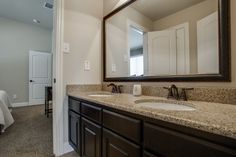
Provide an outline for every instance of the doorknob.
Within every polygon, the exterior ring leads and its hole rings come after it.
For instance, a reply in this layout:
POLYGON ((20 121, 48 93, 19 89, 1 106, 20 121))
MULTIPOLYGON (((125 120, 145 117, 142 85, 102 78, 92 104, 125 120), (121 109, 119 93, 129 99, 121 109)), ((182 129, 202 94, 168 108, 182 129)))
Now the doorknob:
POLYGON ((31 80, 30 80, 31 83, 35 81, 31 80))

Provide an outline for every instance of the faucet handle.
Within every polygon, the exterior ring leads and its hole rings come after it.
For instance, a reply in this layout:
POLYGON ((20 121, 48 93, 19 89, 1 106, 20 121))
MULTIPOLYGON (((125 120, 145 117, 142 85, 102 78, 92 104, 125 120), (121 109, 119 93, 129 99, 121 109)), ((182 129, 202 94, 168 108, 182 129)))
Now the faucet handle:
POLYGON ((121 87, 122 89, 123 85, 118 85, 117 87, 118 93, 122 93, 121 91, 121 87))
POLYGON ((189 90, 194 90, 194 88, 182 88, 182 90, 180 96, 180 100, 187 101, 188 100, 187 97, 186 91, 189 90))

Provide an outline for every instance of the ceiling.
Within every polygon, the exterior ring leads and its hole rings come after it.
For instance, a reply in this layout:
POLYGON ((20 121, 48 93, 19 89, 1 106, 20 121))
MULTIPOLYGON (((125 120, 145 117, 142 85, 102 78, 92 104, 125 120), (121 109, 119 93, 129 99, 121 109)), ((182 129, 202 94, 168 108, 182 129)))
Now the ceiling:
POLYGON ((155 21, 172 14, 184 9, 201 2, 205 0, 137 0, 139 1, 134 2, 131 6, 140 12, 147 17, 148 17, 152 20, 155 21))
POLYGON ((0 0, 0 17, 3 17, 11 19, 20 21, 25 23, 34 24, 48 29, 52 29, 53 25, 53 11, 54 10, 43 7, 45 2, 47 2, 53 4, 53 0, 0 0), (39 24, 33 22, 33 19, 39 20, 40 22, 39 24))

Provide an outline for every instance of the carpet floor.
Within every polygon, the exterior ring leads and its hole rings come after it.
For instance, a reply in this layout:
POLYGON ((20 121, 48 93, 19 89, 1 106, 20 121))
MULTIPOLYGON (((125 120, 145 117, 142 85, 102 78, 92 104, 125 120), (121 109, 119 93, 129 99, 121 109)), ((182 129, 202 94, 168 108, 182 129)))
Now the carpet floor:
POLYGON ((62 156, 60 157, 79 157, 79 155, 75 152, 71 152, 62 156))
POLYGON ((44 108, 43 104, 38 106, 29 107, 15 108, 13 109, 12 114, 15 120, 14 124, 6 130, 7 131, 0 136, 0 157, 53 157, 52 133, 52 117, 47 118, 44 114, 44 108))

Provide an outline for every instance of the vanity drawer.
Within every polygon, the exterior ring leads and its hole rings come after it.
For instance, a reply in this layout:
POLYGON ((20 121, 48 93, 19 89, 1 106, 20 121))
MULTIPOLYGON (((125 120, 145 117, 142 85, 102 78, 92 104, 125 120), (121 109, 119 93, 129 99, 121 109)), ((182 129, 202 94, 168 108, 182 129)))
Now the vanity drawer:
POLYGON ((77 113, 80 113, 80 102, 71 98, 69 98, 69 109, 77 113))
POLYGON ((203 156, 210 157, 235 157, 236 155, 236 151, 220 145, 198 138, 183 134, 182 133, 171 130, 154 125, 146 123, 144 123, 144 127, 143 131, 144 137, 144 148, 153 152, 169 157, 201 157, 199 156, 205 157, 203 156))
POLYGON ((127 140, 120 136, 115 134, 112 132, 105 129, 103 131, 103 157, 141 157, 141 150, 140 146, 137 145, 127 140))
POLYGON ((138 143, 142 142, 141 141, 141 121, 130 117, 126 116, 113 112, 107 110, 103 110, 103 126, 121 135, 138 143))
POLYGON ((81 112, 83 116, 91 120, 100 124, 101 123, 102 115, 102 110, 101 108, 90 104, 84 103, 82 101, 81 106, 81 112))

